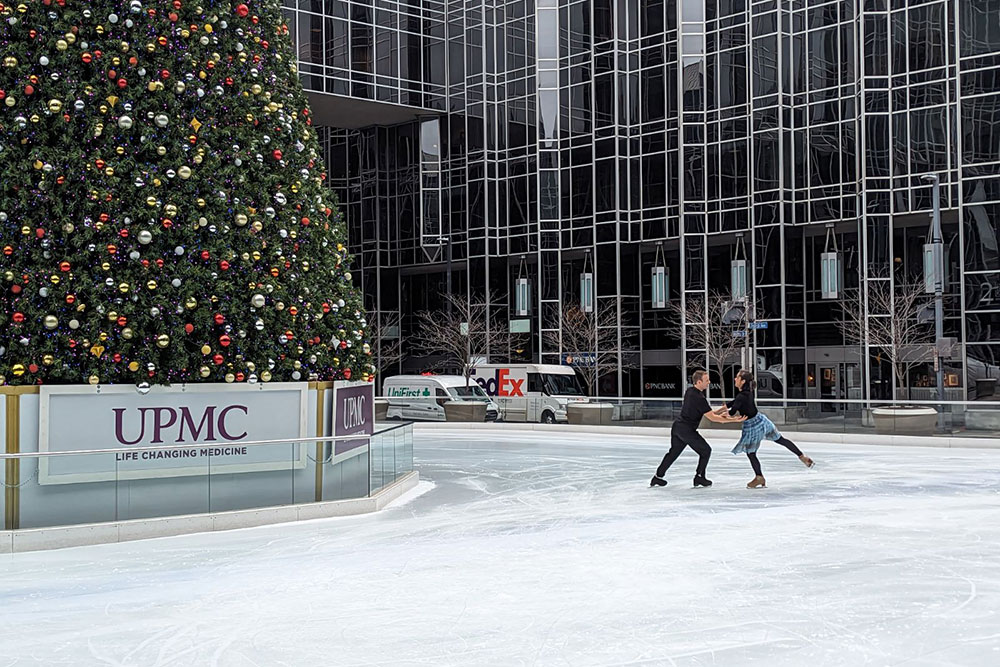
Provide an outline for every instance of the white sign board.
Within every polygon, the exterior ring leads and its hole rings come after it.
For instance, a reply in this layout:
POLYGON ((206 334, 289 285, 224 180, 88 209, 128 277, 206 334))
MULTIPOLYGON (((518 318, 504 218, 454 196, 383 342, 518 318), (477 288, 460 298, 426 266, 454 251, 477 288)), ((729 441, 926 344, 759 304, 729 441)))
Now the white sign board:
POLYGON ((68 452, 84 450, 157 447, 162 445, 164 449, 88 455, 39 457, 39 484, 58 484, 284 470, 306 467, 307 448, 301 444, 249 445, 240 444, 255 441, 309 437, 307 419, 308 384, 304 383, 278 383, 262 385, 226 385, 212 384, 153 387, 143 394, 133 386, 44 386, 40 387, 39 424, 39 452, 68 452), (201 444, 194 448, 171 448, 171 446, 201 444))

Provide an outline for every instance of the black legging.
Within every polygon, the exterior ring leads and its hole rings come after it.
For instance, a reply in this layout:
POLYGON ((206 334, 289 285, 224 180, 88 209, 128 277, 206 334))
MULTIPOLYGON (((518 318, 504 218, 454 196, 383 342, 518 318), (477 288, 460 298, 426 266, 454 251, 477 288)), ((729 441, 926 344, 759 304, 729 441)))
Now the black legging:
MULTIPOLYGON (((782 437, 775 441, 778 444, 783 446, 788 449, 794 454, 801 457, 803 453, 793 442, 782 436, 782 437)), ((747 455, 756 476, 762 476, 762 469, 758 458, 755 452, 747 452, 747 455)))

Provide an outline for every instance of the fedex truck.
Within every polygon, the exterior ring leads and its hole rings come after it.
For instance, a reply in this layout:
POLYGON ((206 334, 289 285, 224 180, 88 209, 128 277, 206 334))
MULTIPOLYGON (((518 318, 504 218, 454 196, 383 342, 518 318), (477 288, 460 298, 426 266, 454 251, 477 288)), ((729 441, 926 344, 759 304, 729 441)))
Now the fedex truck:
POLYGON ((571 402, 577 401, 586 402, 587 398, 576 374, 571 366, 535 364, 481 364, 472 369, 471 376, 500 407, 506 422, 534 422, 551 423, 567 421, 566 405, 571 402))

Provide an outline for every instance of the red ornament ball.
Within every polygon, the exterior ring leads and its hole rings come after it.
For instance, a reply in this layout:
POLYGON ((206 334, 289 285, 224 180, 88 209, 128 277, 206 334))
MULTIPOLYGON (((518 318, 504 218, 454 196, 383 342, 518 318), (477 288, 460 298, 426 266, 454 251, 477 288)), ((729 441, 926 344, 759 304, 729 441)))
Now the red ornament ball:
POLYGON ((350 368, 346 368, 343 372, 344 378, 348 380, 351 378, 352 373, 350 368))
POLYGON ((224 271, 229 269, 230 265, 228 261, 224 260, 223 260, 219 263, 220 269, 224 271))
POLYGON ((193 333, 194 328, 193 324, 189 323, 187 323, 184 328, 186 333, 189 334, 193 333))
POLYGON ((23 322, 25 318, 23 313, 19 312, 14 312, 12 317, 13 321, 17 323, 21 323, 23 322))
POLYGON ((224 347, 228 347, 231 343, 231 339, 228 335, 224 334, 219 339, 220 344, 224 347))
POLYGON ((224 362, 224 358, 221 354, 217 354, 213 356, 213 361, 216 365, 220 365, 224 362))
POLYGON ((201 257, 203 260, 207 260, 210 258, 210 254, 208 250, 203 250, 201 253, 201 257))
POLYGON ((215 314, 213 319, 215 324, 218 325, 222 325, 225 321, 225 317, 221 314, 215 314))
POLYGON ((272 154, 275 160, 281 160, 283 156, 282 151, 278 149, 275 149, 272 154))
POLYGON ((35 373, 39 370, 37 364, 31 363, 28 368, 29 372, 31 373, 35 373))
POLYGON ((245 4, 241 4, 236 7, 236 12, 238 16, 242 17, 246 17, 249 13, 249 7, 245 4))

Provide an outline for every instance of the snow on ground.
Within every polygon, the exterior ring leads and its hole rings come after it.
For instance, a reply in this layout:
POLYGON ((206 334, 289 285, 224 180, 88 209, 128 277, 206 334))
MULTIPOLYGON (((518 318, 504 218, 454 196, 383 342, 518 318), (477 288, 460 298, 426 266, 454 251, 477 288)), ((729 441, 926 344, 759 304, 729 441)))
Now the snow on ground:
POLYGON ((0 557, 0 665, 796 665, 1000 665, 1000 463, 996 451, 827 445, 803 447, 818 463, 810 472, 781 447, 765 443, 761 456, 769 489, 749 491, 744 484, 753 476, 745 459, 728 454, 729 443, 717 441, 709 473, 712 489, 691 489, 695 457, 687 451, 668 474, 669 487, 650 490, 647 482, 666 445, 651 438, 479 430, 417 433, 416 462, 427 484, 378 515, 0 557))

